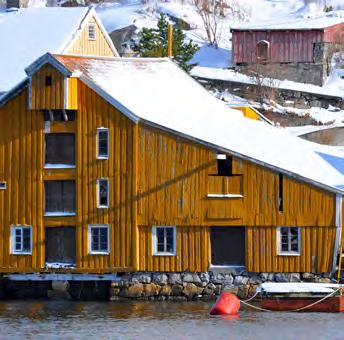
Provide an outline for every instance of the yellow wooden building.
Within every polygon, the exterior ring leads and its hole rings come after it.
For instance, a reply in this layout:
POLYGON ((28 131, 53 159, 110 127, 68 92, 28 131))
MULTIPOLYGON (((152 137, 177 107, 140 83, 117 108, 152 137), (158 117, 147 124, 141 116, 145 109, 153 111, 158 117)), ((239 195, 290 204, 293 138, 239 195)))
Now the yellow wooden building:
POLYGON ((7 273, 115 273, 132 271, 201 272, 218 267, 243 266, 250 272, 332 272, 335 268, 341 240, 344 178, 342 158, 335 152, 289 135, 265 123, 244 118, 215 98, 167 59, 136 59, 68 56, 45 54, 27 68, 27 78, 0 100, 0 272, 7 273))
POLYGON ((93 8, 84 7, 64 8, 42 7, 44 8, 25 8, 8 11, 4 11, 0 13, 0 44, 1 48, 0 59, 0 94, 8 91, 26 78, 25 68, 46 52, 62 54, 73 54, 99 56, 118 56, 117 51, 106 31, 93 8))

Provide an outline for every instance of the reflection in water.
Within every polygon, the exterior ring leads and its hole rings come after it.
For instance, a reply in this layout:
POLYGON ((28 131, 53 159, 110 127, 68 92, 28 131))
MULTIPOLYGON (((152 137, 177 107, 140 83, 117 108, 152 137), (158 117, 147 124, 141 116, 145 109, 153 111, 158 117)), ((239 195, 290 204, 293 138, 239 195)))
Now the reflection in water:
POLYGON ((210 304, 198 302, 177 303, 167 302, 85 302, 57 301, 8 301, 0 303, 0 339, 20 339, 24 338, 47 339, 55 338, 74 339, 104 339, 108 338, 123 339, 227 339, 336 339, 344 339, 344 314, 302 313, 263 313, 247 311, 241 311, 238 318, 209 317, 210 304))

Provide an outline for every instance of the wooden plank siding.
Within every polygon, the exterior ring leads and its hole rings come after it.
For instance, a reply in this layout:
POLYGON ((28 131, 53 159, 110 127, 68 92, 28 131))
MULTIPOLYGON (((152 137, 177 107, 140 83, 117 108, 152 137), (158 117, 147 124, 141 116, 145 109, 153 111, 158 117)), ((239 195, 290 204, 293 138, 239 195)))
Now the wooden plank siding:
POLYGON ((332 264, 335 235, 336 230, 332 227, 301 227, 301 254, 298 256, 283 256, 277 254, 277 227, 268 227, 262 228, 248 227, 246 230, 246 240, 247 244, 246 253, 246 269, 250 272, 316 272, 320 273, 328 271, 332 264))
POLYGON ((197 272, 202 272, 207 271, 210 263, 210 236, 208 228, 198 226, 188 227, 177 227, 176 232, 177 241, 176 242, 176 256, 153 256, 152 241, 152 226, 139 226, 139 271, 169 271, 180 272, 184 271, 197 272))
POLYGON ((115 56, 103 32, 100 28, 94 17, 92 17, 84 26, 75 38, 64 54, 79 55, 85 55, 98 56, 111 57, 115 56), (95 40, 90 40, 88 36, 88 24, 95 24, 95 40))
POLYGON ((256 63, 256 48, 258 41, 265 40, 270 43, 270 57, 269 61, 272 63, 285 63, 308 62, 313 62, 313 55, 314 43, 324 41, 324 31, 320 30, 299 31, 293 30, 290 31, 276 30, 270 31, 232 31, 233 51, 233 63, 256 63))
POLYGON ((32 76, 31 80, 32 84, 31 89, 31 107, 33 110, 52 109, 50 110, 59 109, 65 109, 65 77, 51 65, 44 65, 39 71, 32 76), (45 82, 47 77, 51 77, 51 86, 46 86, 45 82))

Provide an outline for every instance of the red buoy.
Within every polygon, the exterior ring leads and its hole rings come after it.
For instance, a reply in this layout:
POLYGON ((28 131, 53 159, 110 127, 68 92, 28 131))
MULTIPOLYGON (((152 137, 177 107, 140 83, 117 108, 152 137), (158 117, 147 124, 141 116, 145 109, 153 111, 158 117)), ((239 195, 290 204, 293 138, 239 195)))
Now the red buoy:
POLYGON ((210 312, 210 315, 237 315, 240 308, 240 301, 234 294, 227 292, 223 292, 217 300, 210 312))

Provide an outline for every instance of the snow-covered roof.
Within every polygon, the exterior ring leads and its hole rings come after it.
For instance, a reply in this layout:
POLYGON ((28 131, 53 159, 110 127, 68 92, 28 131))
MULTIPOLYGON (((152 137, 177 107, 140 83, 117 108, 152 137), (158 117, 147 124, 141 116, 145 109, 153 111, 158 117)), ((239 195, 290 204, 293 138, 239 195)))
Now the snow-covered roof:
POLYGON ((95 15, 95 11, 86 7, 64 8, 33 8, 21 9, 14 11, 0 11, 0 92, 6 92, 26 77, 24 68, 41 56, 46 52, 57 53, 63 53, 65 49, 73 39, 85 18, 90 11, 95 15))
POLYGON ((39 67, 46 57, 46 62, 56 63, 65 68, 65 72, 76 76, 129 118, 136 122, 141 121, 196 141, 214 148, 220 151, 227 152, 317 185, 333 192, 344 192, 344 152, 319 145, 291 135, 287 132, 262 122, 245 118, 235 110, 230 108, 223 102, 215 98, 204 88, 168 59, 118 58, 111 58, 52 55, 48 54, 38 60, 27 69, 33 71, 36 63, 39 67))
POLYGON ((338 17, 324 16, 322 17, 310 18, 294 19, 267 21, 251 22, 245 23, 241 23, 240 26, 234 26, 230 29, 233 31, 259 30, 319 30, 339 24, 344 23, 344 18, 338 17))
POLYGON ((321 283, 291 282, 280 283, 270 282, 264 282, 260 287, 263 292, 274 294, 279 294, 302 293, 316 293, 327 294, 333 292, 342 286, 338 284, 321 283))

